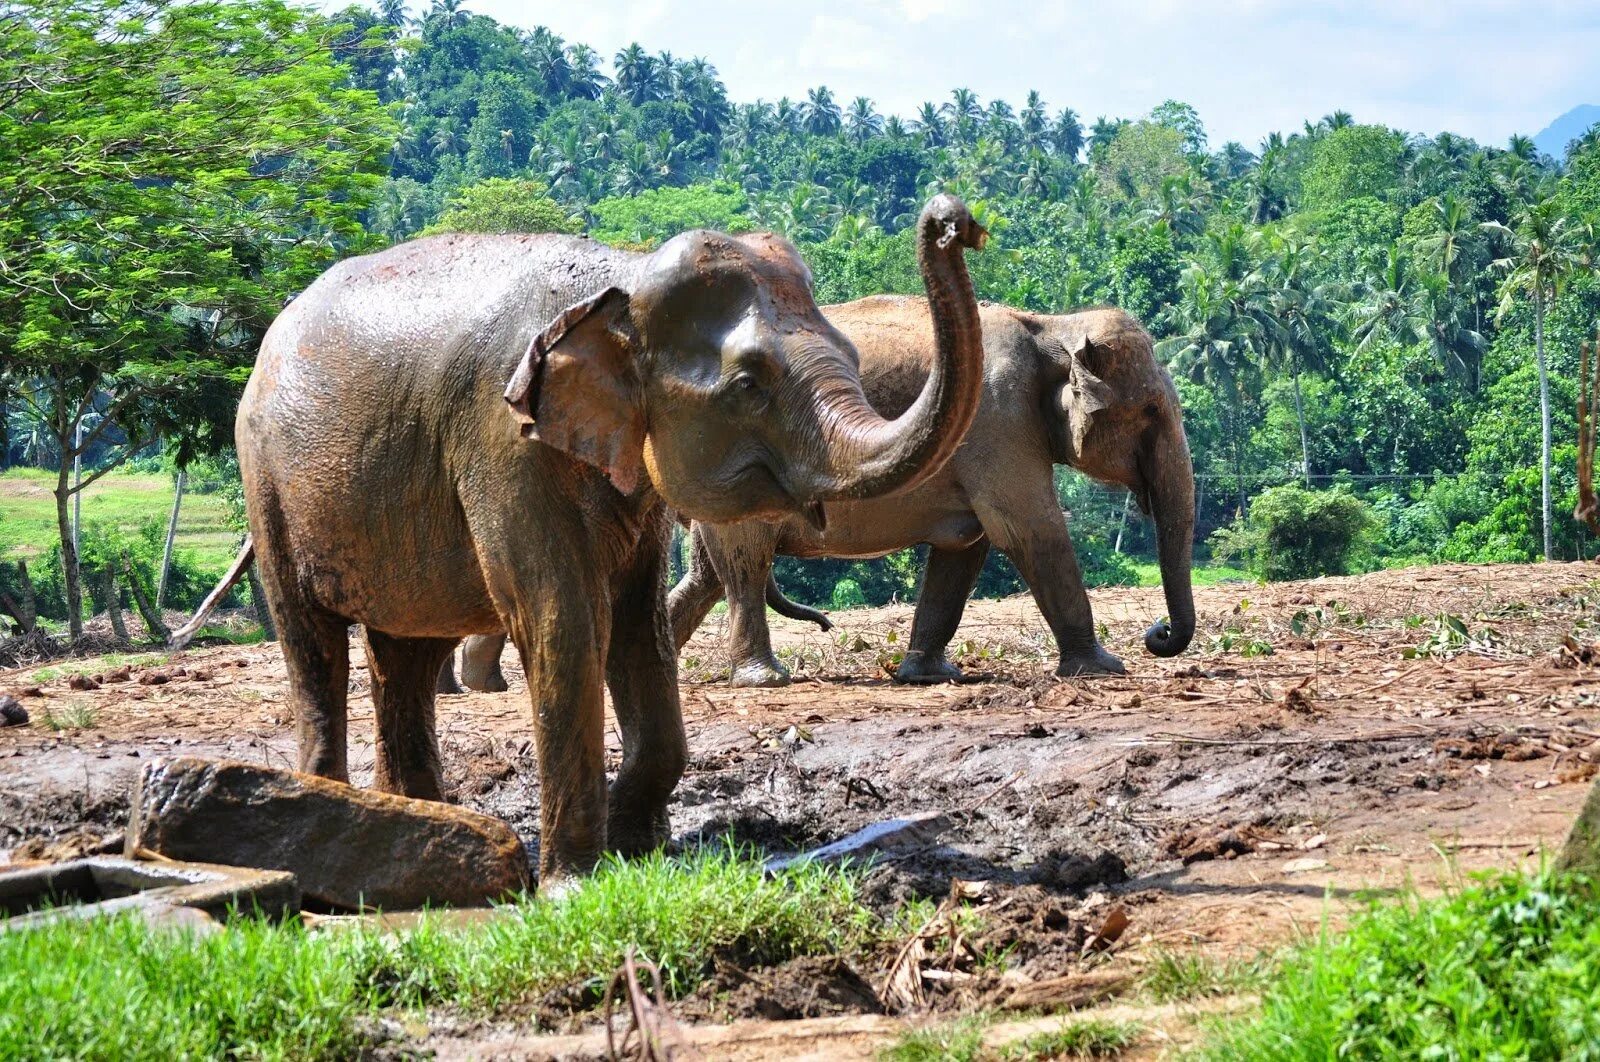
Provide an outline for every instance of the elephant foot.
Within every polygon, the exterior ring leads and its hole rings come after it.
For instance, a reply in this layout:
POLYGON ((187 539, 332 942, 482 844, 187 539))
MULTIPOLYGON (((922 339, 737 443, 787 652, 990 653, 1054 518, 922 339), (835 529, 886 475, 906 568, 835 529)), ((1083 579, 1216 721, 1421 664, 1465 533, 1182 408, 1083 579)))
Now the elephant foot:
POLYGON ((1097 645, 1091 655, 1062 654, 1056 674, 1062 677, 1082 677, 1126 674, 1125 666, 1119 658, 1097 645))
POLYGON ((671 839, 670 820, 665 807, 632 810, 614 807, 607 826, 607 840, 608 848, 625 858, 639 857, 667 846, 671 839))
POLYGON ((770 658, 766 660, 752 660, 739 664, 732 670, 731 685, 740 688, 774 688, 789 685, 791 680, 789 671, 775 659, 770 658))
POLYGON ((907 652, 898 668, 895 677, 896 683, 913 684, 927 684, 959 681, 963 675, 961 669, 943 656, 942 652, 936 655, 930 655, 914 650, 907 652))

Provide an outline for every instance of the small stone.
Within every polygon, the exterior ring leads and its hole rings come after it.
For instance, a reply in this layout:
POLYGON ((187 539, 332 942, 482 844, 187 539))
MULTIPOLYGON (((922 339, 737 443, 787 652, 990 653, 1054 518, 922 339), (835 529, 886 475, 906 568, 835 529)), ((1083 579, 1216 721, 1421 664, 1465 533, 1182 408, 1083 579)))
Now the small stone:
POLYGON ((501 820, 439 802, 416 800, 351 786, 319 777, 244 763, 180 757, 156 760, 145 767, 134 794, 128 832, 129 851, 148 849, 170 858, 289 871, 297 877, 306 898, 337 908, 377 907, 392 911, 430 905, 479 906, 529 887, 528 857, 515 833, 501 820))
POLYGON ((74 674, 69 677, 67 684, 70 689, 77 691, 92 691, 100 688, 100 683, 90 676, 81 674, 74 674))
POLYGON ((0 695, 0 727, 6 727, 26 725, 30 720, 29 714, 15 697, 8 695, 0 695))

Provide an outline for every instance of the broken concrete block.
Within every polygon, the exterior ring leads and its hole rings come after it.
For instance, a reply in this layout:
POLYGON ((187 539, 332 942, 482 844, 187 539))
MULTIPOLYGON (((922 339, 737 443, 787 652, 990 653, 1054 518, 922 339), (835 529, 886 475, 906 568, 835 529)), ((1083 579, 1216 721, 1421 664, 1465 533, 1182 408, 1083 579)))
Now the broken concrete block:
POLYGON ((149 850, 167 857, 290 871, 307 899, 334 909, 406 909, 429 905, 478 906, 529 886, 528 859, 518 836, 500 820, 446 804, 360 789, 319 777, 250 764, 182 757, 153 761, 143 771, 134 794, 127 833, 128 852, 149 850))
POLYGON ((235 911, 278 919, 298 912, 301 898, 292 873, 184 862, 151 862, 101 857, 38 865, 0 872, 0 917, 0 931, 29 927, 66 919, 80 919, 132 912, 151 924, 203 931, 216 928, 215 921, 235 911))

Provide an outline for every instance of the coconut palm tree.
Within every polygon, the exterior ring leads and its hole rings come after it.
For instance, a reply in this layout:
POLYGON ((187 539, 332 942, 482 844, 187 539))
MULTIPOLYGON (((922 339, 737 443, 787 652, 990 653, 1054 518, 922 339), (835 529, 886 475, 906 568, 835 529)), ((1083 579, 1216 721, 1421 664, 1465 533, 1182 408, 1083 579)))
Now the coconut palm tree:
POLYGON ((875 110, 871 99, 859 95, 853 100, 848 113, 848 126, 851 138, 859 145, 882 132, 884 120, 875 110))
POLYGON ((600 70, 600 57, 594 49, 584 44, 573 44, 567 47, 568 83, 568 94, 576 98, 595 100, 600 98, 609 80, 600 70))
POLYGON ((436 26, 442 29, 456 29, 466 25, 472 15, 463 5, 463 0, 435 0, 424 20, 424 25, 436 26))
POLYGON ((808 90, 807 102, 800 106, 803 114, 802 125, 803 130, 815 136, 831 136, 837 133, 841 127, 841 110, 826 85, 808 90))
POLYGON ((1551 458, 1551 422, 1548 371, 1544 340, 1546 309, 1558 294, 1567 278, 1584 263, 1593 237, 1563 211, 1563 204, 1553 195, 1527 204, 1514 213, 1509 227, 1496 222, 1486 222, 1482 228, 1501 239, 1507 254, 1493 263, 1503 275, 1498 316, 1503 319, 1524 295, 1533 303, 1541 417, 1541 455, 1542 529, 1544 560, 1551 560, 1552 542, 1550 472, 1551 458))
POLYGON ((1057 152, 1071 162, 1076 162, 1085 144, 1083 128, 1076 112, 1070 108, 1063 108, 1057 115, 1052 125, 1051 136, 1057 152))
POLYGON ((1048 120, 1044 103, 1038 90, 1030 90, 1019 116, 1019 127, 1021 134, 1021 143, 1024 150, 1028 152, 1044 150, 1047 145, 1048 135, 1048 120))
POLYGON ((636 41, 618 52, 614 59, 617 87, 627 101, 635 106, 660 99, 663 94, 663 82, 658 59, 648 54, 636 41))
POLYGON ((912 123, 912 127, 921 137, 925 146, 935 148, 948 146, 948 139, 946 127, 938 106, 931 102, 923 102, 920 107, 916 117, 912 123))

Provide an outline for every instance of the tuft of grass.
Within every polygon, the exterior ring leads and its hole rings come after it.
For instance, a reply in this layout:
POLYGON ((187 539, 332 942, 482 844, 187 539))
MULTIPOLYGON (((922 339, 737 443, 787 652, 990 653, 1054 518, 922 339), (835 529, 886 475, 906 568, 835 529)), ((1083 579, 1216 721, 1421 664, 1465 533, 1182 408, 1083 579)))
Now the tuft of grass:
POLYGON ((1196 953, 1182 953, 1163 950, 1157 952, 1144 974, 1141 984, 1144 993, 1156 1003, 1184 1002, 1198 999, 1231 995, 1258 989, 1265 976, 1265 960, 1246 961, 1236 960, 1221 961, 1196 953))
POLYGON ((1290 953, 1265 988, 1259 1014, 1219 1029, 1200 1056, 1217 1060, 1375 1058, 1596 1058, 1600 1037, 1600 919, 1589 883, 1502 875, 1438 900, 1425 901, 1412 894, 1393 906, 1369 908, 1338 938, 1325 927, 1317 940, 1290 953))
POLYGON ((1138 1040, 1142 1027, 1137 1023, 1114 1022, 1101 1019, 1083 1019, 1067 1022, 1057 1030, 1038 1033, 1004 1046, 998 1057, 1006 1062, 1022 1062, 1034 1060, 1066 1058, 1110 1058, 1121 1054, 1138 1040))
POLYGON ((977 1062, 983 1055, 983 1031, 987 1022, 977 1016, 907 1032, 891 1045, 877 1053, 878 1062, 977 1062))
POLYGON ((660 966, 671 993, 683 993, 699 982, 717 953, 734 952, 752 961, 777 962, 795 955, 848 952, 871 943, 880 930, 872 915, 857 902, 854 879, 839 869, 810 864, 770 877, 758 863, 725 849, 675 861, 659 855, 630 862, 608 860, 594 876, 557 900, 524 899, 507 916, 460 929, 425 920, 407 935, 391 936, 365 929, 312 935, 295 924, 275 925, 244 919, 211 936, 152 930, 127 918, 64 923, 27 932, 0 934, 0 1056, 24 1058, 157 1058, 234 1057, 311 1059, 353 1057, 364 1045, 364 1030, 383 1011, 441 1005, 483 1016, 564 985, 587 987, 596 1000, 629 947, 660 966))
POLYGON ((46 706, 38 721, 44 728, 58 732, 70 730, 93 729, 99 715, 93 705, 82 701, 73 701, 59 707, 46 706))

